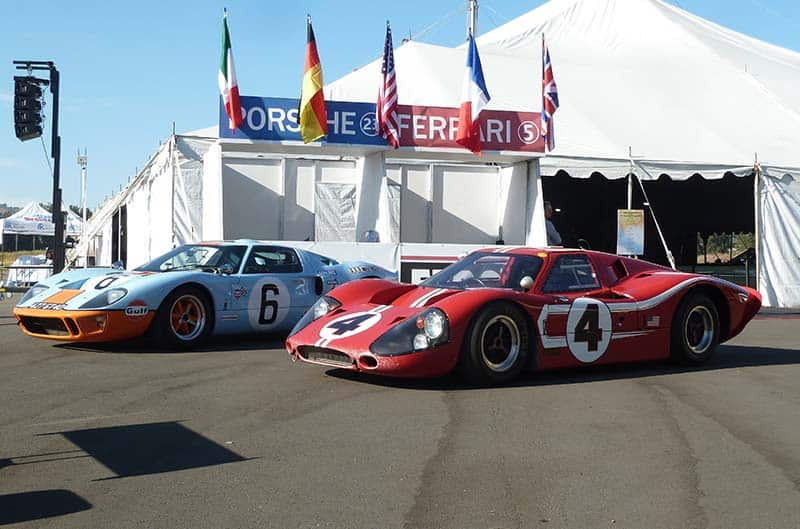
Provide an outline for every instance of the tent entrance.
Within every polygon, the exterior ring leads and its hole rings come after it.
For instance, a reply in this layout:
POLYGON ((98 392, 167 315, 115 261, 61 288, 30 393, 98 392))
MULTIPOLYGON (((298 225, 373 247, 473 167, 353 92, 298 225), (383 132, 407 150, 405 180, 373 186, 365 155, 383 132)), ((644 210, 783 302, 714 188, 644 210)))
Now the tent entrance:
MULTIPOLYGON (((681 182, 663 175, 657 180, 643 183, 677 265, 682 269, 694 270, 697 265, 704 265, 702 242, 714 234, 754 233, 754 174, 739 178, 730 173, 717 180, 705 180, 699 174, 681 182)), ((627 179, 610 180, 596 172, 589 178, 572 178, 561 170, 556 175, 542 178, 543 195, 557 211, 552 220, 562 237, 564 246, 577 246, 581 239, 587 242, 591 249, 616 253, 617 210, 627 208, 627 179)), ((654 223, 638 185, 633 186, 633 209, 645 209, 645 253, 641 258, 669 266, 654 223)), ((708 263, 713 263, 717 257, 709 255, 708 263)), ((745 282, 744 276, 736 282, 745 282)), ((749 273, 754 277, 755 270, 749 273)))

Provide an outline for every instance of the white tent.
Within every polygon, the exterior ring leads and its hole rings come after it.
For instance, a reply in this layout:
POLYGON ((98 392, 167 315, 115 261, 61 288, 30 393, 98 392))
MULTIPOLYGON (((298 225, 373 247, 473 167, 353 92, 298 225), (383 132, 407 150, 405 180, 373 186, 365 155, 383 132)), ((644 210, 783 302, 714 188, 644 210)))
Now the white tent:
MULTIPOLYGON (((487 84, 492 97, 488 109, 537 112, 540 108, 541 56, 542 33, 547 36, 562 106, 555 115, 556 150, 540 161, 542 175, 555 175, 560 169, 577 178, 598 172, 609 178, 624 178, 632 169, 643 180, 654 180, 664 173, 677 180, 697 174, 714 180, 728 173, 746 175, 758 169, 757 227, 759 282, 766 306, 800 306, 800 168, 800 158, 793 146, 800 133, 800 54, 733 32, 659 0, 554 0, 477 38, 487 84)), ((102 208, 94 231, 103 233, 103 246, 110 248, 110 218, 128 204, 129 247, 144 257, 193 237, 191 230, 199 225, 191 212, 201 215, 201 237, 227 236, 233 224, 219 221, 223 216, 222 179, 243 176, 271 188, 273 222, 257 224, 282 226, 279 239, 301 225, 295 212, 313 226, 313 211, 301 203, 299 170, 313 175, 313 182, 336 182, 360 173, 357 160, 306 162, 309 152, 294 144, 259 144, 242 140, 212 140, 189 155, 176 156, 174 147, 163 146, 132 184, 102 208), (179 186, 196 183, 196 176, 182 177, 184 165, 202 174, 200 198, 189 188, 190 200, 183 205, 179 186), (287 182, 296 184, 296 202, 286 203, 287 182), (182 220, 192 220, 179 230, 182 220)), ((459 107, 465 50, 412 42, 397 47, 395 54, 400 105, 459 107)), ((385 152, 387 174, 396 163, 402 181, 418 187, 419 211, 404 212, 400 223, 428 224, 429 233, 443 222, 426 210, 437 195, 430 182, 450 181, 484 197, 491 194, 470 188, 476 180, 437 174, 433 165, 425 171, 411 171, 399 165, 420 153, 405 149, 385 152)), ((325 86, 326 100, 373 102, 379 85, 380 58, 325 86)), ((493 162, 502 167, 501 181, 535 180, 524 166, 529 153, 486 153, 479 163, 493 162)), ((503 204, 533 191, 534 200, 522 200, 511 216, 535 215, 532 204, 541 204, 534 185, 516 187, 503 185, 496 201, 503 204)), ((236 225, 253 228, 252 216, 240 207, 236 225)), ((447 198, 448 207, 457 206, 450 220, 482 208, 460 212, 461 202, 447 198)), ((314 153, 339 156, 344 151, 336 146, 324 146, 314 153)), ((515 237, 524 243, 530 242, 523 222, 515 237)), ((436 154, 464 161, 463 151, 436 154)), ((487 217, 485 230, 504 222, 487 217)))
MULTIPOLYGON (((766 306, 800 306, 800 185, 800 157, 795 146, 800 133, 800 53, 751 38, 703 19, 660 0, 553 0, 477 38, 487 85, 492 98, 488 108, 533 111, 540 109, 542 34, 546 35, 562 105, 555 115, 556 149, 540 162, 542 174, 553 175, 561 169, 574 177, 588 177, 596 171, 611 179, 626 177, 633 170, 643 180, 656 180, 662 173, 681 180, 697 174, 712 180, 727 174, 750 175, 759 160, 758 201, 759 282, 766 306)), ((459 106, 464 46, 455 49, 407 41, 395 51, 400 104, 459 106)), ((326 86, 326 97, 338 100, 371 101, 378 83, 379 59, 326 86)))
MULTIPOLYGON (((19 235, 28 235, 53 236, 55 230, 51 214, 36 202, 31 202, 12 215, 0 221, 0 235, 14 234, 19 235)), ((81 236, 82 219, 68 209, 64 208, 67 214, 65 233, 70 236, 81 236)))

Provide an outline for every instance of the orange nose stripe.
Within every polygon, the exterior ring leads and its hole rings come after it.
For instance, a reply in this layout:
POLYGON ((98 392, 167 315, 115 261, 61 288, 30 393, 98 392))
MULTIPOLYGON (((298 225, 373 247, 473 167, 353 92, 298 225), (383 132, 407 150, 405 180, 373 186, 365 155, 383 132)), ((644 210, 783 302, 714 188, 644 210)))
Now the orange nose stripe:
POLYGON ((74 290, 64 289, 57 292, 43 301, 47 303, 62 304, 67 302, 77 296, 83 292, 82 290, 74 290))

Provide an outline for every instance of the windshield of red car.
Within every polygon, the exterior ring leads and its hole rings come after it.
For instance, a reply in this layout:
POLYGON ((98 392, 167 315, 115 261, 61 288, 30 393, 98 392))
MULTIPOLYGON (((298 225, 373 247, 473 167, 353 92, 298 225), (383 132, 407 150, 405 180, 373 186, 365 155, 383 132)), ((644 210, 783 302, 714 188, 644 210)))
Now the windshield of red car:
POLYGON ((244 246, 185 245, 174 249, 144 265, 140 266, 135 270, 142 271, 162 272, 198 269, 210 271, 218 270, 222 266, 229 263, 235 272, 238 270, 246 249, 244 246))
POLYGON ((529 276, 535 280, 541 269, 544 260, 536 256, 503 254, 488 252, 474 252, 422 282, 422 286, 438 288, 458 289, 479 288, 505 288, 517 290, 523 290, 520 284, 522 277, 529 276))

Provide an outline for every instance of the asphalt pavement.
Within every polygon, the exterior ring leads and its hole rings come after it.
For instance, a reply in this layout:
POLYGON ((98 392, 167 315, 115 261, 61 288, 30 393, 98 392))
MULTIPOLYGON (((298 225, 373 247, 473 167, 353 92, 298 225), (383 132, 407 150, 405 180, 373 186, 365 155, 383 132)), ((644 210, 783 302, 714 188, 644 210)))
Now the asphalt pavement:
POLYGON ((721 348, 715 360, 698 370, 662 363, 594 368, 528 375, 510 388, 471 389, 454 378, 408 382, 357 376, 337 370, 293 364, 278 339, 249 338, 216 342, 197 352, 174 354, 155 352, 145 343, 99 348, 69 347, 24 336, 11 317, 12 300, 0 303, 0 524, 48 528, 424 528, 788 528, 800 528, 800 319, 791 314, 754 320, 741 336, 721 348))

